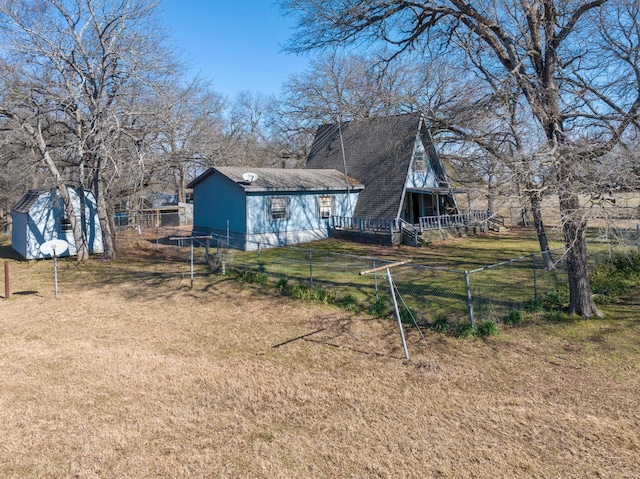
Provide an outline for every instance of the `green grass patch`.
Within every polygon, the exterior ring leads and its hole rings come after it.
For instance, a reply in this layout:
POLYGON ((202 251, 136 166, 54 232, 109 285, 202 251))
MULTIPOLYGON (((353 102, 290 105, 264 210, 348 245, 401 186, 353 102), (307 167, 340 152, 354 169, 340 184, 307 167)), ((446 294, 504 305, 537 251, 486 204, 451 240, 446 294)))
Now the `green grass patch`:
POLYGON ((389 315, 389 308, 387 303, 383 298, 379 298, 370 306, 368 310, 369 314, 375 317, 381 318, 389 315))
POLYGON ((337 305, 342 308, 356 313, 359 309, 359 304, 355 296, 349 293, 348 293, 336 301, 337 305))
POLYGON ((532 298, 525 303, 523 307, 523 311, 530 313, 541 313, 544 311, 544 307, 540 298, 532 298))
POLYGON ((482 337, 493 336, 498 335, 500 331, 497 325, 494 321, 486 321, 479 323, 476 327, 475 332, 477 336, 482 337))
POLYGON ((250 284, 254 284, 263 285, 267 284, 269 278, 268 278, 267 274, 253 271, 249 270, 245 270, 229 269, 228 274, 236 280, 250 284))
POLYGON ((406 307, 401 309, 400 314, 400 319, 402 323, 409 324, 415 324, 417 323, 417 319, 416 312, 411 309, 412 308, 406 307))
POLYGON ((434 331, 443 333, 447 333, 451 330, 452 326, 449 320, 446 316, 438 316, 430 326, 430 329, 434 331))
POLYGON ((336 302, 336 292, 327 289, 302 285, 298 284, 291 289, 291 296, 297 299, 315 301, 327 304, 332 304, 336 302))
POLYGON ((515 325, 519 324, 522 320, 522 312, 518 310, 511 310, 503 319, 503 323, 507 325, 515 325))
POLYGON ((607 304, 617 301, 620 296, 628 292, 632 287, 640 282, 640 253, 634 253, 630 254, 617 256, 595 268, 590 274, 590 282, 595 301, 599 304, 607 304))
POLYGON ((469 323, 459 323, 456 328, 454 334, 455 337, 463 339, 469 339, 475 337, 476 332, 474 327, 469 323))
POLYGON ((544 313, 544 319, 550 322, 555 323, 561 323, 569 321, 569 317, 564 311, 556 310, 551 310, 544 313))

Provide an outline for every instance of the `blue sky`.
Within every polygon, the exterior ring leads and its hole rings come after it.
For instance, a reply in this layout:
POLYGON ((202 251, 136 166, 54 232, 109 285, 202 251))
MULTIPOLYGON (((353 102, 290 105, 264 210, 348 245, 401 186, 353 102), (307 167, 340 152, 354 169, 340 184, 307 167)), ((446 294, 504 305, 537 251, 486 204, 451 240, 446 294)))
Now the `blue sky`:
POLYGON ((266 94, 279 94, 282 85, 291 74, 304 71, 308 63, 307 58, 282 52, 282 45, 292 33, 293 22, 282 17, 278 8, 269 0, 162 0, 163 18, 172 35, 173 44, 184 54, 182 58, 192 67, 190 72, 212 80, 214 90, 227 96, 231 99, 240 91, 249 90, 266 94))

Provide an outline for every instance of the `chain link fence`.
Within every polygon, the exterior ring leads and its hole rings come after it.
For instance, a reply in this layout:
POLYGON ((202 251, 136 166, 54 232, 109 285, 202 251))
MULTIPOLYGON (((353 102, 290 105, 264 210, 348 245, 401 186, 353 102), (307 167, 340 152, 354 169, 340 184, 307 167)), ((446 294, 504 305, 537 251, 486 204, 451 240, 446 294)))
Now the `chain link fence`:
MULTIPOLYGON (((145 230, 144 234, 131 230, 119 235, 120 247, 142 247, 147 251, 155 251, 191 265, 191 276, 204 273, 193 272, 193 265, 207 265, 206 275, 212 270, 219 274, 236 275, 242 280, 263 283, 271 282, 282 290, 323 290, 326 294, 321 298, 381 316, 392 315, 394 311, 389 278, 391 274, 400 315, 407 321, 427 325, 442 319, 453 325, 488 321, 501 322, 512 310, 521 310, 529 300, 544 298, 549 293, 567 290, 567 270, 563 249, 550 251, 553 267, 545 267, 544 253, 537 253, 468 271, 432 267, 418 264, 400 264, 387 260, 294 246, 266 248, 264 244, 257 244, 254 251, 246 252, 231 248, 225 236, 191 237, 188 229, 155 227, 145 230), (376 270, 369 274, 359 274, 369 270, 376 270)), ((603 235, 589 242, 589 266, 593 268, 611 258, 613 254, 625 251, 640 251, 640 230, 634 228, 610 238, 603 235)))

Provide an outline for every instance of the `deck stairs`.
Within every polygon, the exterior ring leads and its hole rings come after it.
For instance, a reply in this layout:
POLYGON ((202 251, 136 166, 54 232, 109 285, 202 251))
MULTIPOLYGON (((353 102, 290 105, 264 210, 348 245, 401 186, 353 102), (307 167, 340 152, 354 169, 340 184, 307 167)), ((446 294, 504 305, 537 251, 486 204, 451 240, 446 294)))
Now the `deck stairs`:
POLYGON ((499 215, 493 215, 487 219, 487 230, 499 233, 505 233, 509 231, 505 224, 505 220, 503 216, 499 215))
POLYGON ((427 245, 428 243, 422 236, 420 230, 412 224, 401 219, 398 220, 401 231, 403 238, 403 242, 409 245, 418 247, 423 245, 427 245))

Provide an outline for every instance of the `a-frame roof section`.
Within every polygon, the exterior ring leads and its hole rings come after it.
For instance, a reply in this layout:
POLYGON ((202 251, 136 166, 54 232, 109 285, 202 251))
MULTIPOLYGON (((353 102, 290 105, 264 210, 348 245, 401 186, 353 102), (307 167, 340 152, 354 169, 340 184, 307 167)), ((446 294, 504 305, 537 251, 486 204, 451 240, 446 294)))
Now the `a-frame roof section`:
MULTIPOLYGON (((373 118, 335 124, 322 125, 318 129, 307 160, 306 169, 332 168, 344 172, 346 163, 346 174, 357 179, 365 185, 364 191, 360 193, 354 216, 373 218, 396 218, 400 211, 405 186, 417 135, 421 127, 421 115, 417 113, 395 116, 373 118), (342 146, 344 144, 344 160, 342 146)), ((425 130, 422 139, 430 156, 432 151, 428 142, 431 138, 425 130)))

